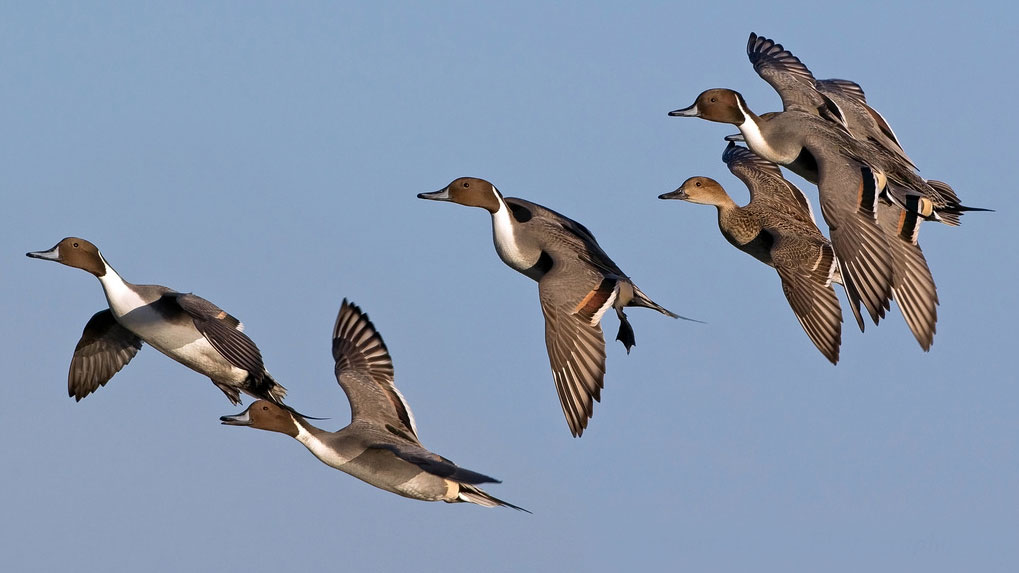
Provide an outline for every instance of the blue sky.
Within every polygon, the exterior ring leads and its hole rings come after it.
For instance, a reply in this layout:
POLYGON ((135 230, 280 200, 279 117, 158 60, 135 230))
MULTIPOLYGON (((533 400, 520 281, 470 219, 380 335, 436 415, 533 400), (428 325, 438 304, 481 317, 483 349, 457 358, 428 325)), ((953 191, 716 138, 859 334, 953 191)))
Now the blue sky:
POLYGON ((1019 82, 1005 55, 1012 51, 1016 15, 1000 4, 860 4, 838 11, 807 2, 729 4, 625 3, 376 5, 201 3, 175 5, 20 3, 0 7, 0 187, 3 193, 3 398, 0 538, 10 570, 130 571, 229 570, 609 571, 630 570, 1014 570, 1019 557, 1019 391, 1013 365, 1015 256, 1011 216, 1014 114, 1006 112, 1019 82), (934 347, 923 354, 896 313, 864 334, 844 325, 841 364, 829 365, 804 336, 783 298, 776 274, 724 242, 709 208, 656 199, 693 174, 714 177, 743 203, 747 192, 719 161, 730 126, 666 117, 710 86, 738 89, 757 113, 777 109, 780 100, 753 71, 743 51, 751 30, 785 44, 819 76, 855 79, 892 125, 924 176, 951 182, 967 204, 995 208, 997 213, 967 215, 961 228, 926 224, 920 235, 942 299, 934 347), (535 513, 403 500, 325 466, 288 436, 219 425, 218 416, 239 412, 205 379, 147 347, 103 389, 79 403, 66 397, 66 369, 83 324, 106 304, 97 281, 84 272, 24 257, 69 235, 88 238, 129 282, 162 284, 208 298, 244 321, 273 375, 290 390, 288 401, 332 430, 348 423, 348 405, 333 376, 328 335, 344 296, 367 310, 393 353, 397 384, 415 411, 423 444, 464 466, 503 479, 488 491, 535 513), (571 439, 553 389, 535 284, 498 261, 485 212, 415 199, 463 174, 488 178, 506 195, 524 197, 569 215, 592 229, 607 252, 658 303, 708 324, 675 321, 639 308, 629 313, 638 343, 631 354, 610 342, 605 392, 585 437, 571 439))

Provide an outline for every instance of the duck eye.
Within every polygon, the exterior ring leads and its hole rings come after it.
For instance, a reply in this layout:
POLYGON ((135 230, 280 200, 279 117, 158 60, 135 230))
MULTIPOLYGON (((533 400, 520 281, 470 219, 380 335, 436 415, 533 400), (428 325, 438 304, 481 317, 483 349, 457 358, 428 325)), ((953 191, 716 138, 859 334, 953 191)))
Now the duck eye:
POLYGON ((469 182, 463 182, 462 185, 464 188, 468 188, 469 186, 469 182))
POLYGON ((75 242, 74 241, 73 246, 74 248, 78 248, 79 247, 79 243, 75 242))
POLYGON ((701 187, 701 185, 702 185, 700 181, 696 181, 698 182, 695 182, 695 186, 697 187, 701 187))
POLYGON ((709 100, 713 103, 717 101, 715 97, 713 97, 709 100))
POLYGON ((267 406, 263 405, 262 409, 263 411, 267 411, 269 408, 267 406))

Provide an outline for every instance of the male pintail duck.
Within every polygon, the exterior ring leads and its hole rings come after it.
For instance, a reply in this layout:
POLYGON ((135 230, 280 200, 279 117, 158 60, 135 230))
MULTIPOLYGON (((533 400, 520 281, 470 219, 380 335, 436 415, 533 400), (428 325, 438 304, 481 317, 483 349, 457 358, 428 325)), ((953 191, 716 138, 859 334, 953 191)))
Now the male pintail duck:
MULTIPOLYGON (((889 171, 875 168, 868 159, 886 167, 893 163, 873 152, 876 146, 854 140, 849 132, 814 114, 793 110, 756 116, 750 109, 740 93, 727 89, 717 88, 702 92, 692 106, 671 112, 671 116, 694 117, 736 125, 751 151, 767 160, 787 167, 818 185, 822 213, 827 223, 845 287, 859 326, 864 326, 858 304, 863 303, 876 325, 890 307, 890 300, 894 296, 911 331, 924 350, 929 350, 935 332, 937 296, 933 279, 916 239, 922 216, 880 199, 889 171)), ((907 172, 900 164, 894 166, 897 171, 907 172)))
POLYGON ((603 313, 613 307, 620 321, 617 337, 629 351, 635 343, 633 332, 623 311, 626 306, 648 307, 674 318, 680 317, 651 300, 619 268, 600 247, 591 232, 581 224, 545 207, 519 198, 505 197, 489 182, 482 179, 465 177, 457 179, 439 191, 419 194, 419 198, 457 203, 486 209, 492 215, 494 242, 498 255, 507 265, 538 282, 540 303, 545 319, 546 343, 554 379, 564 413, 573 436, 581 436, 593 412, 593 401, 599 401, 605 372, 605 343, 600 324, 603 313))
POLYGON ((783 291, 793 311, 807 335, 824 356, 835 365, 838 361, 841 338, 842 310, 832 284, 839 281, 837 261, 831 244, 817 228, 808 200, 799 189, 783 177, 778 167, 746 149, 730 142, 722 157, 732 173, 744 182, 750 191, 751 200, 745 207, 738 206, 719 183, 709 177, 691 177, 673 192, 660 195, 659 199, 678 199, 717 207, 719 229, 732 245, 776 269, 781 279, 783 291))
POLYGON ((457 466, 451 461, 425 449, 418 439, 415 421, 408 404, 394 384, 394 367, 385 344, 366 314, 344 298, 334 326, 332 347, 336 378, 348 398, 351 410, 351 423, 339 431, 327 432, 314 426, 291 408, 262 400, 254 402, 240 415, 221 417, 222 424, 251 427, 286 434, 298 440, 324 463, 379 488, 409 498, 427 501, 468 502, 488 507, 501 506, 528 511, 491 496, 475 485, 481 483, 499 483, 495 479, 457 466))
POLYGON ((103 385, 135 356, 145 341, 171 358, 208 377, 235 405, 240 403, 239 392, 278 402, 284 398, 286 390, 271 377, 264 367, 260 351, 251 339, 242 332, 243 326, 238 320, 207 300, 192 294, 177 292, 160 285, 136 285, 127 282, 110 266, 95 245, 81 238, 67 237, 50 250, 26 253, 29 257, 53 261, 85 270, 99 278, 110 308, 98 312, 87 323, 72 357, 68 378, 68 393, 78 401, 103 385))

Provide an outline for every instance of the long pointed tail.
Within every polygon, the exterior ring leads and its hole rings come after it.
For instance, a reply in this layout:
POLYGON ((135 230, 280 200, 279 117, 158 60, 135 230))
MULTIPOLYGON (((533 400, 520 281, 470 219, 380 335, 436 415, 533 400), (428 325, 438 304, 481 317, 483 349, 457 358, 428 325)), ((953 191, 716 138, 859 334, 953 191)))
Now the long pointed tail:
POLYGON ((532 514, 529 510, 509 503, 499 499, 489 494, 483 490, 475 486, 461 483, 458 497, 450 503, 463 502, 468 502, 487 507, 507 507, 532 514))
POLYGON ((892 184, 887 185, 883 192, 886 198, 906 210, 909 216, 918 216, 923 220, 939 222, 951 226, 957 226, 961 224, 961 215, 966 212, 993 212, 993 209, 974 207, 963 205, 951 186, 944 182, 932 179, 925 181, 933 193, 918 194, 910 188, 892 184))
POLYGON ((703 324, 704 322, 699 320, 676 314, 653 301, 635 285, 632 285, 633 291, 633 295, 632 300, 626 306, 638 306, 653 309, 667 316, 703 324))

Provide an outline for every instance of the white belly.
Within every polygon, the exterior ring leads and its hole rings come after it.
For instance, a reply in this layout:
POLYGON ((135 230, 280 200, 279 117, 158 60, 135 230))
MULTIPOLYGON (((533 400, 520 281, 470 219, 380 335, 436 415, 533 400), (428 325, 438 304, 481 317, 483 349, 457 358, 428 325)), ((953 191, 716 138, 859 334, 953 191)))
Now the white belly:
POLYGON ((192 321, 188 318, 181 322, 168 321, 149 306, 141 306, 117 318, 121 325, 140 337, 144 341, 167 356, 216 381, 237 384, 244 382, 248 376, 248 372, 229 363, 194 326, 192 321))

